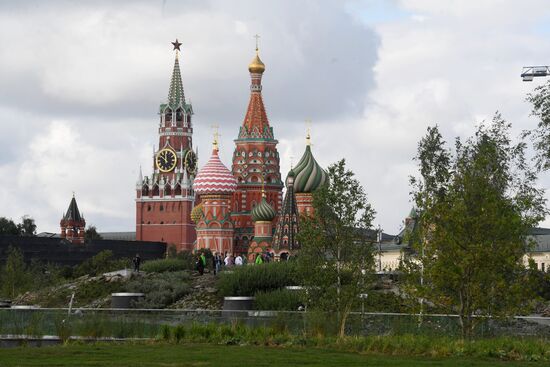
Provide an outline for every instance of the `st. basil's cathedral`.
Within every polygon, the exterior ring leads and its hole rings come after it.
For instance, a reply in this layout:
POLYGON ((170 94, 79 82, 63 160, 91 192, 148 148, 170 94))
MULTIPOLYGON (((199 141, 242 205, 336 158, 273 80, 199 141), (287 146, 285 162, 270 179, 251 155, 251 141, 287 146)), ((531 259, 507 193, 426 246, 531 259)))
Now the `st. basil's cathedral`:
POLYGON ((269 123, 262 95, 262 77, 266 68, 259 56, 258 48, 248 68, 251 78, 249 103, 242 124, 239 128, 230 170, 220 159, 218 153, 218 136, 214 138, 211 156, 205 165, 197 169, 197 149, 193 147, 193 107, 186 101, 181 75, 179 60, 180 43, 176 40, 173 44, 176 55, 167 101, 159 106, 160 119, 158 130, 159 144, 153 155, 153 172, 148 176, 143 176, 141 170, 136 187, 136 239, 143 241, 160 241, 176 247, 177 251, 209 248, 212 252, 247 255, 251 259, 258 253, 268 251, 274 253, 276 258, 284 259, 300 246, 297 240, 300 215, 313 215, 313 192, 327 181, 327 174, 318 164, 312 154, 309 133, 306 139, 305 152, 295 167, 290 169, 283 184, 280 168, 280 159, 273 127, 269 123), (283 199, 283 189, 286 184, 286 191, 283 199))

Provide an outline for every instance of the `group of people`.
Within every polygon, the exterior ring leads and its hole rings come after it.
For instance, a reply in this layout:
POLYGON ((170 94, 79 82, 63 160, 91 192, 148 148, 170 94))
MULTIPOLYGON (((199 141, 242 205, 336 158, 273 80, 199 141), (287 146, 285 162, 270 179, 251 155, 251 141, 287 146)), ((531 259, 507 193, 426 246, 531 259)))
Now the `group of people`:
MULTIPOLYGON (((222 267, 223 266, 228 268, 234 266, 241 266, 246 264, 246 256, 236 255, 225 253, 223 257, 217 251, 212 258, 212 266, 215 275, 219 273, 222 267)), ((200 275, 203 275, 204 270, 207 266, 207 261, 206 257, 204 253, 200 253, 197 257, 196 262, 196 266, 198 271, 200 275)))
MULTIPOLYGON (((228 253, 222 254, 215 252, 212 258, 212 267, 215 276, 217 274, 221 271, 222 267, 229 268, 236 266, 244 266, 247 262, 247 257, 238 253, 237 255, 228 253)), ((196 268, 200 275, 204 275, 204 271, 207 266, 207 260, 204 252, 197 255, 196 262, 196 268)), ((254 261, 255 264, 261 264, 270 262, 274 260, 274 254, 269 252, 257 254, 254 261)))
POLYGON ((263 253, 258 253, 256 256, 255 260, 255 264, 259 264, 268 263, 274 260, 275 255, 271 252, 267 252, 263 253))

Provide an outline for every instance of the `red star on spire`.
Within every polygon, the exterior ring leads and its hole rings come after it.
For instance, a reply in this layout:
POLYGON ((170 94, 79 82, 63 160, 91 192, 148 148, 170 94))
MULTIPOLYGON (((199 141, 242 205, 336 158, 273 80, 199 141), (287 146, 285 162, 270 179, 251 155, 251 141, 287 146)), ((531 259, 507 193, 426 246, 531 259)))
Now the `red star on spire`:
POLYGON ((180 46, 183 44, 179 42, 177 38, 175 42, 171 42, 174 48, 172 49, 175 50, 181 51, 180 48, 180 46))

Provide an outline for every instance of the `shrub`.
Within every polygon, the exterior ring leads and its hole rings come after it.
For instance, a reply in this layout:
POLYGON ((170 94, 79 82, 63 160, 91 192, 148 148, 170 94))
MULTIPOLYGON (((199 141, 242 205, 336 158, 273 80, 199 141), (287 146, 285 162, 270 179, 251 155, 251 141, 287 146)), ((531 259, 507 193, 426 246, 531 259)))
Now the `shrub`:
POLYGON ((143 263, 141 270, 148 272, 162 273, 165 272, 176 272, 186 270, 190 270, 187 263, 183 260, 176 258, 167 258, 165 259, 151 260, 143 263))
POLYGON ((404 299, 398 295, 392 292, 378 291, 369 291, 368 296, 364 301, 363 305, 366 312, 387 312, 404 313, 412 311, 404 299))
POLYGON ((105 250, 100 252, 96 255, 86 260, 75 268, 73 273, 75 277, 79 277, 85 275, 96 276, 100 274, 112 271, 123 269, 129 265, 130 261, 127 259, 115 259, 112 251, 108 250, 105 250))
POLYGON ((301 294, 300 292, 283 289, 278 289, 266 292, 258 292, 254 294, 255 299, 254 306, 258 310, 297 311, 299 306, 303 304, 301 294))
POLYGON ((231 272, 221 272, 218 287, 222 296, 252 296, 258 292, 265 292, 296 284, 298 278, 296 264, 293 262, 274 262, 265 264, 237 267, 233 267, 231 272))
POLYGON ((189 293, 189 273, 181 271, 177 272, 154 273, 147 277, 140 277, 132 280, 126 284, 126 291, 133 292, 143 293, 147 296, 134 304, 135 307, 142 308, 164 308, 172 304, 189 293))

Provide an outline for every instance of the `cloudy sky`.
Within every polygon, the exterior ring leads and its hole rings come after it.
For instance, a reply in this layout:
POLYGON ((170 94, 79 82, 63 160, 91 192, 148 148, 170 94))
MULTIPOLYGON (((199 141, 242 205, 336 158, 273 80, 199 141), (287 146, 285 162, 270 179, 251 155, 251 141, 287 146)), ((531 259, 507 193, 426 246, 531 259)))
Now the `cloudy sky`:
MULTIPOLYGON (((352 1, 198 1, 0 1, 0 215, 18 220, 23 215, 34 216, 40 231, 58 232, 59 221, 74 191, 88 223, 96 225, 101 231, 135 230, 135 182, 141 164, 146 175, 152 170, 152 149, 157 142, 158 106, 166 98, 174 57, 170 42, 177 38, 183 43, 181 64, 186 95, 194 107, 195 140, 203 164, 208 157, 213 124, 221 125, 221 157, 228 166, 234 144, 247 104, 249 92, 248 64, 253 55, 254 34, 260 34, 261 56, 266 65, 263 94, 270 120, 279 143, 283 174, 288 171, 292 156, 296 162, 304 151, 305 120, 311 118, 314 155, 324 167, 344 157, 363 184, 378 214, 376 221, 389 233, 397 232, 410 208, 408 176, 415 173, 414 155, 418 141, 429 125, 439 124, 448 140, 471 134, 477 124, 500 110, 517 132, 535 126, 524 96, 543 80, 523 84, 519 76, 522 65, 550 64, 550 9, 545 0, 519 1, 489 0, 467 1, 438 0, 352 1)), ((550 187, 550 174, 541 175, 541 186, 550 187)))

